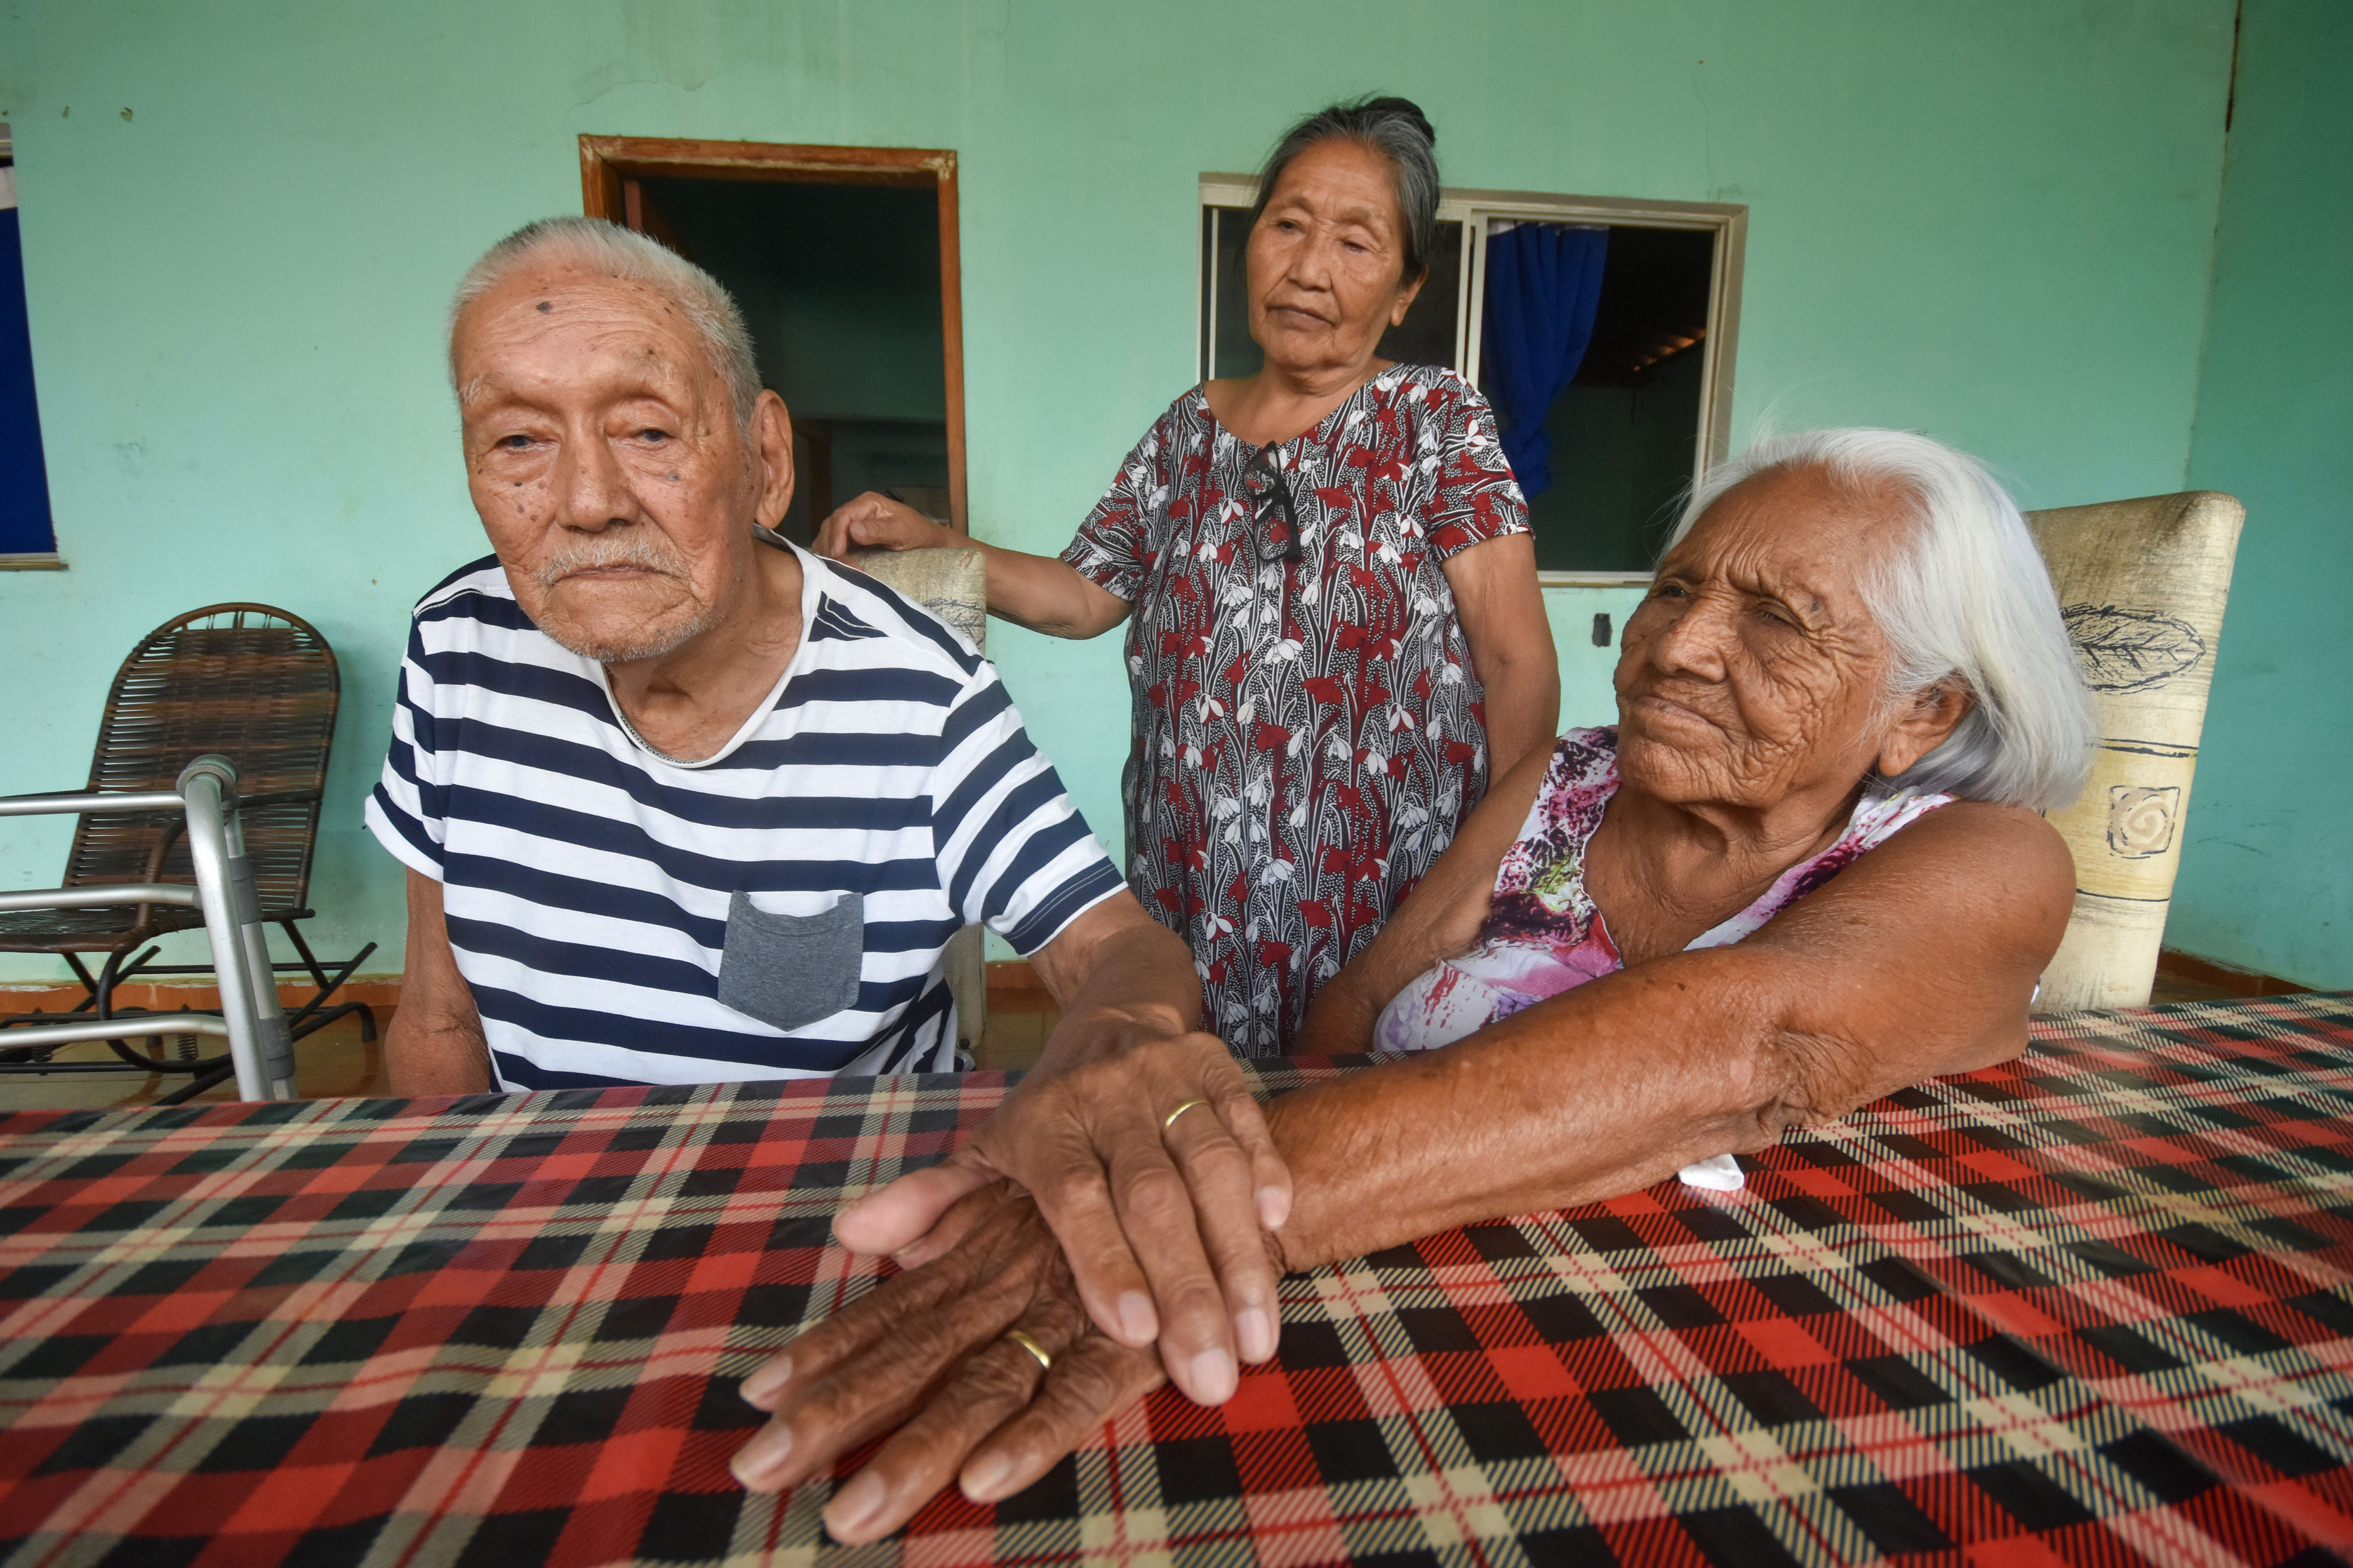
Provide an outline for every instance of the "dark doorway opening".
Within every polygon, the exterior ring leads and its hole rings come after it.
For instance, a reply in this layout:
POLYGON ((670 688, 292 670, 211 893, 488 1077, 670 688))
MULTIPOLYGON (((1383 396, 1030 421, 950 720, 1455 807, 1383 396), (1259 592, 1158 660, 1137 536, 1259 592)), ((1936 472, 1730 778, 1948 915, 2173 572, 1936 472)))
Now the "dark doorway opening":
POLYGON ((834 505, 867 489, 891 490, 928 514, 946 518, 949 479, 935 203, 928 192, 883 186, 659 178, 643 182, 648 211, 664 216, 681 250, 730 288, 751 324, 764 383, 782 395, 793 415, 798 485, 783 531, 804 544, 834 505))
POLYGON ((763 382, 785 398, 795 425, 796 494, 780 531, 803 544, 834 506, 866 489, 882 490, 938 519, 965 528, 960 314, 953 153, 581 138, 587 210, 656 237, 710 271, 737 298, 751 328, 763 382))

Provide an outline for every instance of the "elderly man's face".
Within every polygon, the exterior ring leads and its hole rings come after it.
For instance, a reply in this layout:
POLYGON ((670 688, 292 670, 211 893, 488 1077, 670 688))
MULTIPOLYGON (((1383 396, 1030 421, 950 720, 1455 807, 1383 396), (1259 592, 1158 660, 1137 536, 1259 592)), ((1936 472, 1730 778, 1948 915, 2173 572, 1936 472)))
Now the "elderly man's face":
POLYGON ((455 356, 471 496, 522 609, 563 647, 608 664, 661 656, 718 624, 756 567, 750 528, 780 518, 791 494, 790 437, 781 401, 763 392, 748 437, 733 415, 727 386, 673 301, 653 288, 561 266, 525 271, 470 303, 459 322, 455 356))
MULTIPOLYGON (((1900 515, 1894 496, 1853 493, 1810 468, 1771 471, 1737 486, 1714 505, 1662 563, 1649 597, 1628 623, 1615 680, 1620 703, 1621 766, 1627 780, 1671 802, 1710 801, 1765 810, 1803 786, 1850 787, 1875 765, 1907 766, 1922 751, 1905 723, 1918 727, 1913 704, 1889 704, 1891 650, 1866 609, 1856 577, 1896 540, 1900 515)), ((1938 740, 1960 716, 1957 710, 1933 731, 1938 740)))

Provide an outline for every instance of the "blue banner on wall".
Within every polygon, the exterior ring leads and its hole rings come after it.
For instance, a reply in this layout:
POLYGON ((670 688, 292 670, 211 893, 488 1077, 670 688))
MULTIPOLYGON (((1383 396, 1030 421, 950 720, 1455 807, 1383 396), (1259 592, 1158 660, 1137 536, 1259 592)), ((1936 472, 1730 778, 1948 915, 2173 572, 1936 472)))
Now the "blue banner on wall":
POLYGON ((0 555, 49 553, 55 547, 34 381, 13 168, 0 168, 0 555))

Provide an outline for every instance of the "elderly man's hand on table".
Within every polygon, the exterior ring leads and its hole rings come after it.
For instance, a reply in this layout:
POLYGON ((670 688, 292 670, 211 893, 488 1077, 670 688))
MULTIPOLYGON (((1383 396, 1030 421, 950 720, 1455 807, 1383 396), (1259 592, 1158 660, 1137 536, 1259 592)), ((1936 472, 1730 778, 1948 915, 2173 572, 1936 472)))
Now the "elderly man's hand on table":
POLYGON ((895 1436, 834 1497, 823 1514, 828 1531, 845 1544, 871 1541, 897 1529, 954 1479, 973 1501, 992 1502, 1029 1486, 1108 1418, 1163 1381, 1152 1352, 1122 1344, 1094 1328, 1081 1305, 1060 1242, 1027 1194, 1000 1180, 966 1194, 905 1257, 915 1266, 797 1339, 744 1383, 743 1396, 772 1419, 733 1459, 733 1474, 752 1491, 779 1491, 822 1472, 840 1455, 896 1426, 895 1436))
POLYGON ((1136 1348, 1157 1342, 1170 1378, 1193 1400, 1214 1405, 1235 1392, 1240 1361, 1261 1362, 1273 1355, 1280 1324, 1266 1234, 1283 1225, 1291 1209, 1291 1179, 1240 1068, 1216 1037, 1193 1031, 1200 998, 1184 944, 1124 895, 1085 911, 1032 959, 1066 1011, 1039 1064, 969 1141, 941 1164, 904 1177, 842 1212, 836 1237, 853 1253, 931 1257, 945 1244, 934 1228, 956 1203, 1005 1176, 1025 1187, 1076 1267, 1076 1294, 1095 1324, 1114 1341, 1136 1348))

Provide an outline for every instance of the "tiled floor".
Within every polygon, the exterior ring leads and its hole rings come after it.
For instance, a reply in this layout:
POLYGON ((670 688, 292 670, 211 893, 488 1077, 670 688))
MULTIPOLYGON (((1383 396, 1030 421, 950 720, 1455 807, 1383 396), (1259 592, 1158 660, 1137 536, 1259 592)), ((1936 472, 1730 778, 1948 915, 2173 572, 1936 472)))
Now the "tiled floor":
MULTIPOLYGON (((343 1018, 296 1045, 297 1090, 304 1099, 380 1095, 387 1092, 380 1037, 393 1010, 378 1007, 379 1040, 363 1043, 357 1018, 343 1018)), ((187 1084, 185 1074, 116 1073, 0 1074, 0 1108, 45 1110, 104 1109, 146 1104, 187 1084)), ((1044 993, 1015 993, 1008 1001, 993 995, 978 1058, 984 1068, 1022 1068, 1034 1063, 1060 1014, 1044 993)), ((57 1056, 59 1061, 101 1061, 113 1059, 105 1044, 94 1043, 63 1047, 57 1056)), ((203 1102, 236 1100, 234 1081, 226 1081, 195 1098, 203 1102)), ((216 1041, 204 1039, 200 1047, 207 1057, 220 1049, 216 1041)), ((175 1041, 166 1036, 164 1053, 176 1054, 175 1041)), ((144 1040, 133 1042, 133 1048, 145 1051, 144 1040)), ((0 1046, 5 1045, 6 1032, 0 1029, 0 1046)))
MULTIPOLYGON (((0 1076, 0 1105, 11 1109, 102 1109, 145 1104, 187 1085, 186 1074, 126 1071, 45 1075, 11 1073, 0 1076)), ((380 1034, 391 1010, 379 1008, 379 1040, 363 1043, 356 1016, 338 1020, 296 1045, 296 1088, 304 1099, 362 1096, 385 1093, 380 1034)), ((66 1062, 97 1062, 116 1059, 104 1043, 95 1042, 61 1047, 55 1059, 66 1062)), ((237 1097, 233 1080, 226 1080, 195 1098, 200 1102, 234 1101, 237 1097)), ((212 1058, 226 1048, 217 1039, 180 1036, 196 1041, 202 1056, 212 1058)), ((166 1058, 179 1055, 177 1041, 167 1034, 163 1049, 166 1058)), ((146 1054, 147 1040, 130 1041, 133 1049, 146 1054)), ((5 1047, 8 1032, 0 1029, 0 1047, 5 1047)))
POLYGON ((2152 1005, 2173 1003, 2228 1000, 2239 994, 2186 976, 2159 972, 2155 978, 2151 998, 2152 1005))

